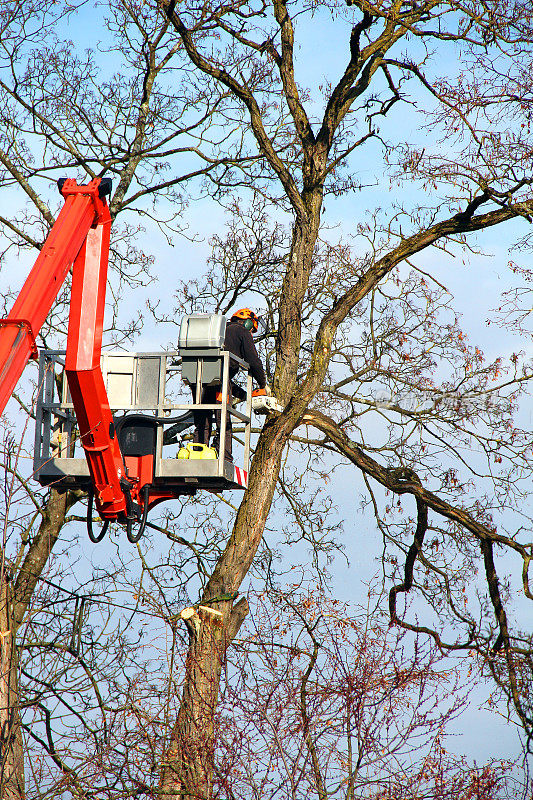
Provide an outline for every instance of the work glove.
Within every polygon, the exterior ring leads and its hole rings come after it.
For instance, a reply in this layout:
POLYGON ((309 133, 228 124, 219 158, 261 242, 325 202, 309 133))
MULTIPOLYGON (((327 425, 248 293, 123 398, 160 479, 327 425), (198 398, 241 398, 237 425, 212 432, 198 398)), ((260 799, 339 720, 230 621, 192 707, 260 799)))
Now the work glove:
POLYGON ((264 388, 264 389, 266 396, 272 396, 272 390, 269 384, 266 384, 264 388))

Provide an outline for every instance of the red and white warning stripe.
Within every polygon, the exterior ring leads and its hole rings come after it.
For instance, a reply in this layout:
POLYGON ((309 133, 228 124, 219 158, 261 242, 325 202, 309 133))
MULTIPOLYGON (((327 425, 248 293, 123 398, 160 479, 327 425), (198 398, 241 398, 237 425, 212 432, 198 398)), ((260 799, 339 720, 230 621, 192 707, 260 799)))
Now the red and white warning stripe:
POLYGON ((242 487, 247 488, 248 482, 248 472, 236 466, 234 468, 235 482, 242 487))

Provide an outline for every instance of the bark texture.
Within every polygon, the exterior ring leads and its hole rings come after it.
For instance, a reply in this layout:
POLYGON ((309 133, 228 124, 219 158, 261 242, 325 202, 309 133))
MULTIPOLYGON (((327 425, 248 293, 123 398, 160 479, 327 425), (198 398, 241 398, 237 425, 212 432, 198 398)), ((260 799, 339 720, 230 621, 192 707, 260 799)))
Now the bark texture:
POLYGON ((24 762, 20 721, 20 705, 18 689, 17 672, 16 628, 13 617, 12 588, 8 573, 3 568, 0 578, 0 799, 5 800, 21 800, 25 797, 24 784, 24 762))
POLYGON ((197 614, 193 609, 190 615, 181 614, 191 635, 186 667, 187 679, 177 720, 173 730, 162 782, 162 790, 165 800, 178 796, 190 798, 206 798, 212 795, 212 773, 211 766, 215 743, 215 728, 214 723, 221 669, 225 647, 222 614, 209 608, 200 607, 197 614))
POLYGON ((25 796, 24 759, 18 683, 18 667, 17 634, 26 617, 34 590, 65 522, 67 511, 79 499, 75 493, 61 494, 52 489, 47 503, 42 510, 42 518, 37 535, 29 547, 16 576, 12 575, 5 561, 5 553, 2 553, 2 566, 0 570, 0 770, 0 800, 22 800, 25 796))

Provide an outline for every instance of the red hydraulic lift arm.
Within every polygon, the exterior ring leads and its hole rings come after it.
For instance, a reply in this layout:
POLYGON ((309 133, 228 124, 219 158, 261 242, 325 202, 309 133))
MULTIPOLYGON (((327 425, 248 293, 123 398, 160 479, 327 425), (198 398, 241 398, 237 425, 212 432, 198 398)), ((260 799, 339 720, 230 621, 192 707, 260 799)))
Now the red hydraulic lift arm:
POLYGON ((0 413, 1 415, 30 357, 36 357, 37 351, 35 340, 91 227, 106 203, 98 195, 99 178, 87 186, 85 194, 78 193, 66 194, 70 185, 76 186, 75 181, 65 181, 63 185, 65 203, 9 315, 0 321, 0 413))
POLYGON ((66 371, 81 436, 95 490, 97 509, 108 520, 127 514, 127 504, 123 489, 124 467, 100 368, 100 359, 111 220, 105 196, 110 190, 110 181, 98 178, 84 186, 78 186, 74 180, 61 180, 58 185, 65 199, 65 203, 9 315, 0 322, 0 414, 2 413, 29 358, 36 355, 35 338, 43 324, 70 270, 73 265, 72 295, 67 346, 66 371))
POLYGON ((106 203, 98 218, 96 226, 90 229, 73 266, 72 288, 65 369, 80 434, 93 484, 97 508, 103 519, 110 520, 128 515, 128 505, 123 489, 129 490, 131 486, 125 477, 125 470, 100 366, 109 250, 111 218, 106 203))

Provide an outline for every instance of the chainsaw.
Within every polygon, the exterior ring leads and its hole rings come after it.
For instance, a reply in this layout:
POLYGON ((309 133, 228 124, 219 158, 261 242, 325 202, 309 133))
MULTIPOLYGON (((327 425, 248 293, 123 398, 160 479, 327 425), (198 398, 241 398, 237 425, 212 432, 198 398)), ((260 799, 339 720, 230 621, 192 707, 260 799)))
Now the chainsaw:
POLYGON ((279 401, 275 397, 268 395, 265 388, 261 389, 257 389, 252 392, 252 408, 255 413, 259 415, 265 415, 275 413, 280 413, 283 411, 283 407, 279 401))

